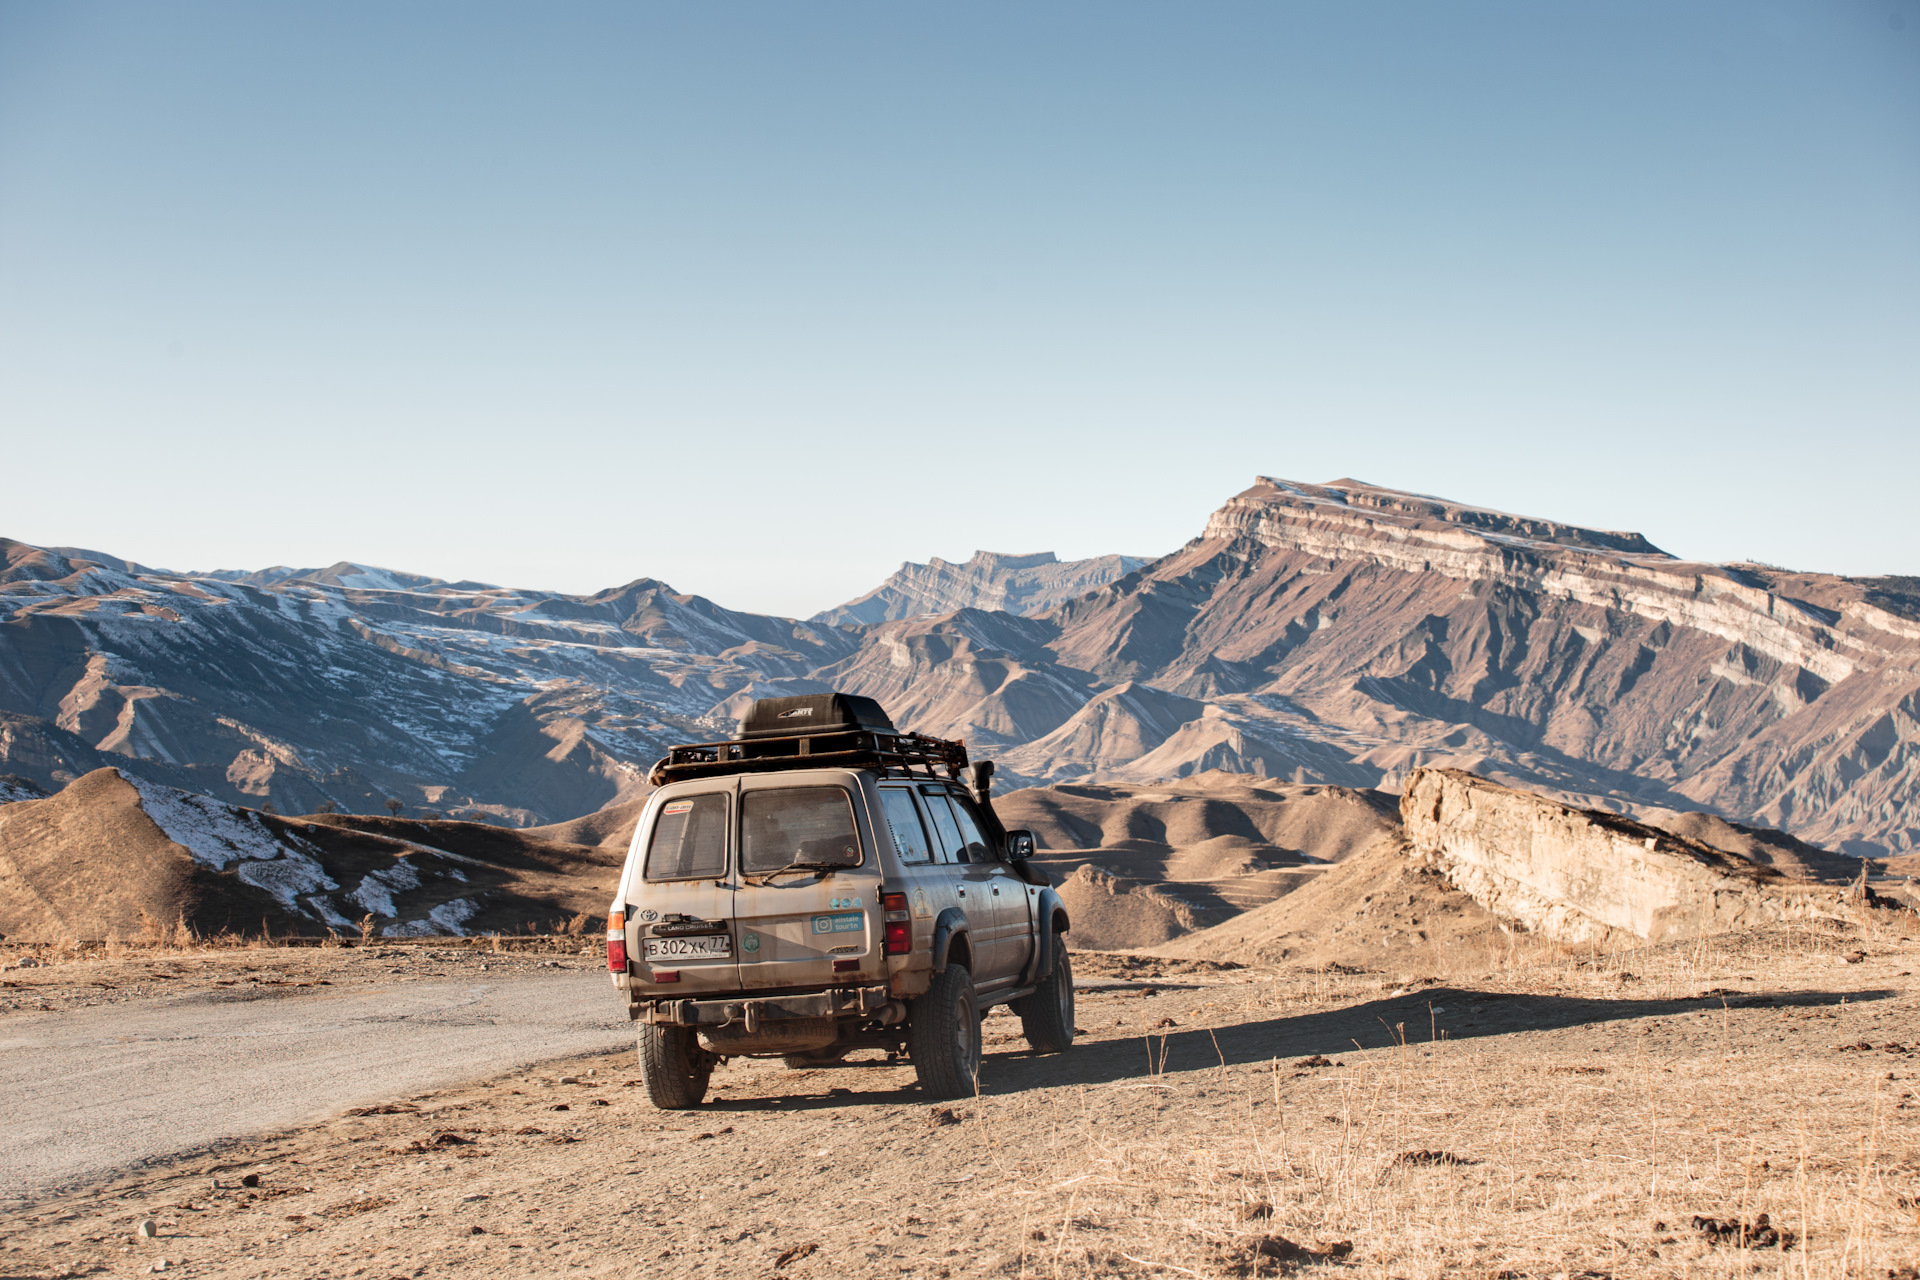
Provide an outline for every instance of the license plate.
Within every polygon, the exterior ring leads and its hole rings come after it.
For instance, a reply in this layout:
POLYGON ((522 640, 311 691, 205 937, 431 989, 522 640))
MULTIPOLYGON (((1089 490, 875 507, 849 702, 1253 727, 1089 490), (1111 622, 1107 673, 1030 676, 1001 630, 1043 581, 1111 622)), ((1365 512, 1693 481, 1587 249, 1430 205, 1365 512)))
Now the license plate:
POLYGON ((731 939, 727 934, 644 939, 644 958, 648 961, 718 958, 731 957, 731 939))

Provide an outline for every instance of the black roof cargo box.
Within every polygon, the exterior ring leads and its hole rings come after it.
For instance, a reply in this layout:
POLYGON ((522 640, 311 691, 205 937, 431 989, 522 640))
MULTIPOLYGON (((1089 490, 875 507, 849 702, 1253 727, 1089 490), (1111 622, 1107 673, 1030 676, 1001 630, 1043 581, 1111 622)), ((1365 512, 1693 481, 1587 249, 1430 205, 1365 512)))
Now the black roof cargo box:
POLYGON ((655 786, 686 779, 794 769, 835 768, 880 769, 888 776, 959 779, 970 766, 964 743, 897 731, 884 709, 869 697, 840 693, 764 699, 749 704, 736 738, 721 742, 674 745, 649 773, 655 786))
POLYGON ((750 704, 741 722, 740 740, 869 730, 892 734, 897 732, 890 718, 877 701, 863 696, 835 692, 755 700, 750 704))

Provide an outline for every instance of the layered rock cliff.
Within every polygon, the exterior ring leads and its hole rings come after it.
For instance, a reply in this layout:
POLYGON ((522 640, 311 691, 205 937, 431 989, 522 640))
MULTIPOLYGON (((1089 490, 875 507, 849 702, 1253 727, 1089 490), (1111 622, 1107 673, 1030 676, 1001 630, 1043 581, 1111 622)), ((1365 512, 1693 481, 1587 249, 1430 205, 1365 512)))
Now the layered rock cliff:
POLYGON ((1228 713, 1282 722, 1333 746, 1390 787, 1414 764, 1452 764, 1614 807, 1706 808, 1867 855, 1912 848, 1920 827, 1909 814, 1920 779, 1920 599, 1900 580, 1861 581, 1754 566, 1691 563, 1664 554, 1638 535, 1582 529, 1343 482, 1320 487, 1265 479, 1217 511, 1201 538, 1123 582, 1064 605, 1042 620, 1060 631, 1048 647, 1064 665, 1113 683, 1129 679, 1206 701, 1228 713))

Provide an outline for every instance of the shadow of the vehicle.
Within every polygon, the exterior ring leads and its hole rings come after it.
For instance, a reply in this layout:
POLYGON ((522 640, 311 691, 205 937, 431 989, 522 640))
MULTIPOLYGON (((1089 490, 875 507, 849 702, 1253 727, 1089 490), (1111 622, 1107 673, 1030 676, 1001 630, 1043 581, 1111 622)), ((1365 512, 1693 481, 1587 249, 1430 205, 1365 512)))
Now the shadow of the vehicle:
MULTIPOLYGON (((1154 1030, 1119 1040, 1082 1041, 1064 1053, 1040 1055, 1021 1048, 987 1053, 980 1079, 980 1093, 991 1096, 1038 1088, 1148 1080, 1153 1075, 1386 1048, 1401 1041, 1420 1046, 1442 1037, 1450 1044, 1523 1031, 1549 1031, 1677 1015, 1722 1007, 1719 995, 1669 999, 1611 999, 1524 995, 1443 987, 1332 1010, 1210 1028, 1190 1025, 1154 1030)), ((859 1088, 863 1067, 884 1068, 889 1064, 877 1061, 845 1063, 794 1082, 803 1091, 777 1098, 711 1099, 703 1109, 721 1111, 807 1110, 851 1106, 923 1104, 929 1101, 916 1085, 879 1089, 859 1088)), ((1749 993, 1723 997, 1730 1008, 1826 1007, 1888 999, 1898 993, 1888 990, 1749 993)))
MULTIPOLYGON (((1451 1043, 1523 1031, 1551 1031, 1608 1023, 1670 1016, 1721 1007, 1722 996, 1669 999, 1610 999, 1523 995, 1443 987, 1339 1009, 1219 1027, 1188 1026, 1148 1031, 1131 1039, 1082 1045, 1062 1054, 1041 1056, 1023 1052, 988 1055, 982 1092, 997 1093, 1068 1084, 1098 1084, 1147 1076, 1149 1058, 1141 1039, 1150 1040, 1154 1071, 1176 1072, 1383 1048, 1402 1042, 1418 1045, 1442 1038, 1451 1043)), ((1887 990, 1753 993, 1724 997, 1730 1007, 1817 1007, 1888 999, 1898 993, 1887 990)))

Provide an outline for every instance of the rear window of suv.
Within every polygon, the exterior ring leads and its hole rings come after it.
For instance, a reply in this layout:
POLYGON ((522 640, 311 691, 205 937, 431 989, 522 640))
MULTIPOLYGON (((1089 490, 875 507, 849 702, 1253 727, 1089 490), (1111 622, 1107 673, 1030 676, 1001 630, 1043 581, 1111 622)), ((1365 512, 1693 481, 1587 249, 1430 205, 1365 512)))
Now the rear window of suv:
POLYGON ((724 793, 710 793, 673 800, 664 805, 656 819, 647 850, 645 878, 650 881, 720 877, 725 873, 727 797, 724 793))
POLYGON ((748 875, 775 871, 795 863, 855 866, 862 861, 849 794, 838 786, 813 787, 749 791, 742 796, 742 871, 748 875))

